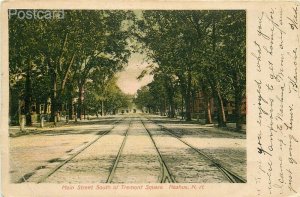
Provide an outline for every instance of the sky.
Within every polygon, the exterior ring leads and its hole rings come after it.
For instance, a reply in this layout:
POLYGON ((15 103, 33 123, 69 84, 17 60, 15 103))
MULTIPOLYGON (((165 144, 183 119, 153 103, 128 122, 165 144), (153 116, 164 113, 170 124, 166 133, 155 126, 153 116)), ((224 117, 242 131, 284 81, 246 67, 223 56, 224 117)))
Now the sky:
POLYGON ((152 75, 148 75, 144 76, 141 80, 136 79, 140 74, 140 73, 150 64, 143 61, 144 57, 143 55, 136 53, 129 58, 128 65, 124 70, 117 74, 118 79, 117 82, 118 87, 125 93, 128 94, 132 94, 132 95, 136 93, 138 89, 145 85, 149 83, 153 80, 153 76, 152 75))

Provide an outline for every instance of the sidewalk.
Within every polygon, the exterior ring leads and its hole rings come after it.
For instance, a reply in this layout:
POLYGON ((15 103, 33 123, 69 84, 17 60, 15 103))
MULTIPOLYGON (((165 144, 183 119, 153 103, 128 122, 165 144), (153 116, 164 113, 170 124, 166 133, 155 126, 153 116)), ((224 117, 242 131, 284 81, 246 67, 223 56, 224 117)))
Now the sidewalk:
MULTIPOLYGON (((16 137, 24 135, 35 134, 51 131, 57 131, 68 128, 74 126, 78 126, 84 123, 96 121, 100 121, 101 119, 101 117, 97 119, 95 118, 89 120, 85 119, 81 120, 78 119, 76 123, 75 120, 69 120, 68 124, 65 120, 62 120, 56 123, 56 125, 54 125, 54 122, 44 122, 44 124, 43 128, 41 128, 40 123, 36 122, 31 126, 25 126, 25 130, 23 131, 20 130, 20 126, 9 126, 9 136, 12 137, 16 137)), ((106 117, 105 117, 103 118, 108 118, 106 117)))
POLYGON ((76 124, 75 121, 69 121, 69 123, 66 123, 65 121, 61 121, 56 123, 56 127, 53 122, 45 122, 43 128, 41 128, 40 123, 33 123, 33 125, 31 126, 25 126, 25 130, 23 131, 20 130, 20 126, 9 126, 9 136, 11 137, 15 137, 23 135, 26 135, 34 132, 35 133, 39 133, 45 131, 53 130, 55 127, 55 129, 63 127, 70 125, 72 125, 76 124))
POLYGON ((183 119, 181 119, 181 116, 178 116, 174 118, 170 118, 166 116, 162 116, 158 115, 157 116, 169 119, 170 120, 177 120, 183 123, 196 124, 210 126, 223 131, 229 131, 239 133, 246 134, 246 124, 242 124, 242 129, 240 131, 236 131, 236 123, 226 123, 226 127, 218 127, 217 123, 207 124, 205 124, 205 120, 203 119, 192 119, 191 121, 187 121, 183 119))
POLYGON ((20 126, 9 126, 8 133, 10 138, 11 137, 17 137, 26 135, 37 134, 43 133, 51 131, 59 131, 69 129, 73 129, 72 127, 80 126, 88 124, 92 124, 97 121, 100 122, 111 120, 119 117, 121 116, 115 115, 105 115, 107 116, 93 117, 89 117, 89 119, 77 119, 76 123, 75 120, 71 120, 67 123, 65 119, 63 118, 58 122, 54 126, 54 122, 50 122, 44 121, 43 129, 41 126, 40 122, 33 122, 32 126, 25 126, 25 128, 22 132, 20 129, 20 126))

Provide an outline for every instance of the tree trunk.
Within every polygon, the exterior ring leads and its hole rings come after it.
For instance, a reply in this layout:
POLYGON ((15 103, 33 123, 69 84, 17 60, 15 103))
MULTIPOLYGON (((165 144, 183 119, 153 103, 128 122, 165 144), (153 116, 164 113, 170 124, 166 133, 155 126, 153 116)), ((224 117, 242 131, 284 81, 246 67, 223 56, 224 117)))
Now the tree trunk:
POLYGON ((160 106, 159 110, 160 112, 160 116, 163 116, 163 105, 164 105, 162 101, 160 99, 160 106))
POLYGON ((36 102, 36 112, 37 114, 41 114, 42 113, 40 109, 40 106, 41 104, 39 100, 36 102))
POLYGON ((83 115, 85 121, 86 119, 86 109, 84 105, 83 106, 83 115))
POLYGON ((206 113, 207 111, 206 120, 206 124, 211 124, 212 123, 212 119, 211 106, 211 101, 209 98, 207 101, 207 108, 206 113))
POLYGON ((77 117, 81 120, 82 120, 83 104, 83 84, 81 83, 79 83, 79 93, 78 97, 79 95, 78 102, 77 113, 77 117))
POLYGON ((241 113, 242 97, 242 91, 239 85, 239 81, 240 79, 237 73, 236 72, 234 77, 235 83, 234 82, 235 89, 235 111, 236 131, 240 131, 242 128, 241 113))
POLYGON ((166 98, 164 96, 164 102, 163 111, 163 115, 166 116, 166 104, 167 106, 166 102, 166 98))
POLYGON ((235 101, 235 114, 236 118, 235 116, 236 120, 236 131, 240 131, 242 128, 241 113, 241 107, 242 101, 241 103, 241 98, 237 98, 236 96, 235 101))
MULTIPOLYGON (((56 93, 56 89, 53 89, 51 96, 51 114, 50 121, 53 122, 55 121, 55 118, 57 114, 57 100, 56 93)), ((56 86, 57 85, 52 86, 55 88, 56 86)))
POLYGON ((170 107, 170 112, 169 116, 170 118, 174 118, 175 116, 175 106, 173 96, 172 94, 169 99, 170 107))
MULTIPOLYGON (((57 113, 57 70, 56 66, 55 66, 50 63, 49 64, 50 69, 51 67, 51 84, 52 88, 51 95, 51 115, 50 120, 51 122, 55 122, 55 120, 57 113)), ((48 61, 50 62, 51 60, 48 61)))
MULTIPOLYGON (((16 110, 13 110, 14 105, 13 104, 13 91, 10 85, 9 88, 9 112, 10 124, 13 119, 14 115, 13 115, 15 111, 16 110)), ((18 102, 18 118, 20 114, 20 106, 18 102)))
POLYGON ((217 105, 218 125, 220 127, 226 127, 226 118, 225 111, 221 94, 219 89, 218 82, 215 83, 213 80, 211 80, 212 77, 209 78, 209 83, 211 87, 213 96, 214 98, 214 104, 216 100, 217 105))
POLYGON ((44 112, 42 113, 47 114, 48 105, 47 98, 44 102, 44 112))
POLYGON ((31 112, 32 98, 32 89, 31 72, 31 63, 32 65, 31 59, 28 63, 27 74, 26 74, 25 91, 25 107, 26 125, 28 126, 32 126, 31 112))
POLYGON ((191 111, 190 102, 190 98, 186 93, 185 100, 185 104, 186 112, 185 113, 186 121, 190 121, 191 119, 191 113, 190 109, 191 111))
POLYGON ((186 121, 191 121, 191 82, 192 78, 191 73, 191 68, 189 67, 188 71, 188 75, 187 88, 185 97, 186 111, 186 121))
POLYGON ((222 98, 219 90, 217 90, 216 93, 216 98, 218 106, 218 126, 221 127, 226 127, 226 120, 225 111, 222 98))
POLYGON ((202 93, 204 100, 204 104, 205 120, 205 124, 210 124, 212 123, 211 110, 211 105, 209 95, 208 97, 206 90, 207 92, 207 89, 204 84, 206 83, 203 81, 201 81, 202 85, 201 86, 202 93))
MULTIPOLYGON (((62 101, 63 96, 65 93, 65 89, 67 85, 67 82, 69 78, 69 74, 75 58, 75 53, 74 53, 69 64, 68 65, 66 70, 61 77, 62 81, 61 82, 60 91, 58 91, 57 95, 57 103, 58 109, 62 114, 63 108, 63 99, 62 101)), ((67 94, 72 97, 72 89, 69 85, 67 92, 68 90, 67 94)), ((64 46, 65 44, 67 39, 67 35, 66 34, 65 41, 64 46)), ((67 103, 69 102, 68 100, 67 103)), ((71 104, 70 106, 72 106, 71 104)), ((62 52, 63 54, 63 51, 62 52)))
POLYGON ((174 95, 174 90, 171 77, 167 75, 166 74, 164 82, 164 86, 166 90, 167 97, 169 104, 169 112, 168 117, 170 118, 174 118, 175 116, 175 112, 174 95))
POLYGON ((203 84, 202 85, 202 92, 204 99, 204 103, 205 119, 206 119, 205 122, 206 124, 210 124, 212 123, 211 108, 210 98, 208 96, 205 90, 205 88, 203 84))
POLYGON ((57 120, 58 122, 60 121, 63 109, 63 105, 61 91, 57 91, 56 102, 56 107, 57 105, 56 110, 57 110, 56 113, 57 120))
POLYGON ((181 99, 181 119, 183 120, 184 119, 184 115, 183 111, 184 101, 183 97, 184 97, 182 92, 181 99))
MULTIPOLYGON (((225 127, 226 125, 226 121, 225 112, 223 104, 223 102, 219 88, 218 84, 215 80, 215 83, 212 83, 212 87, 211 85, 213 91, 214 97, 217 102, 218 114, 218 126, 221 127, 225 127)), ((212 44, 213 54, 215 57, 216 53, 216 22, 214 18, 212 18, 212 44)))
MULTIPOLYGON (((194 114, 195 112, 195 96, 196 98, 194 88, 192 88, 191 91, 191 114, 194 114)), ((196 113, 198 113, 197 111, 196 113)))
POLYGON ((104 102, 105 101, 101 100, 101 116, 104 116, 104 102))
POLYGON ((74 98, 70 97, 68 99, 68 106, 69 104, 68 112, 69 120, 73 120, 74 107, 73 104, 73 99, 74 98))

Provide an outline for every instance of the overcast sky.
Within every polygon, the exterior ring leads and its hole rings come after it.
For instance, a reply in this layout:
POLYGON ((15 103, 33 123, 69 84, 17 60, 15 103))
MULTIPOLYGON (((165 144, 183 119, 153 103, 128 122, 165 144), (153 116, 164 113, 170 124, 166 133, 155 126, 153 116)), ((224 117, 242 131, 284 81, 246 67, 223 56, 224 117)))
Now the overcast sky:
POLYGON ((140 74, 148 65, 148 63, 144 62, 143 61, 143 55, 139 54, 133 54, 129 60, 128 65, 125 69, 125 70, 117 74, 118 78, 117 84, 124 93, 129 94, 135 94, 137 90, 143 86, 148 84, 149 83, 153 80, 153 76, 147 75, 141 80, 136 79, 140 74))

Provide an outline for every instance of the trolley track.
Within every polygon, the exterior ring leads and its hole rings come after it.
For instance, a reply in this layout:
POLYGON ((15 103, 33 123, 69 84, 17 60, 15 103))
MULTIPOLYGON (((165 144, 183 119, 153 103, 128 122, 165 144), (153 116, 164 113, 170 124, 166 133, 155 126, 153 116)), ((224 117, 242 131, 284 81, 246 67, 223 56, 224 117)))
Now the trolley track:
POLYGON ((153 144, 158 155, 159 160, 161 168, 160 183, 164 183, 168 182, 170 183, 174 183, 176 182, 175 178, 171 175, 170 171, 162 157, 162 155, 159 150, 152 136, 152 135, 148 129, 145 125, 143 120, 141 119, 142 124, 143 126, 147 132, 153 144))
MULTIPOLYGON (((220 172, 232 183, 246 183, 246 180, 241 177, 224 166, 224 165, 217 161, 213 158, 197 148, 194 147, 177 135, 171 130, 153 121, 148 118, 147 119, 148 121, 153 123, 161 128, 161 130, 166 131, 167 133, 183 143, 190 148, 205 158, 209 161, 216 167, 217 167, 220 172)), ((147 131, 150 135, 150 133, 147 129, 147 131)), ((150 138, 154 141, 152 137, 150 138)), ((143 124, 145 123, 142 120, 143 124)), ((157 149, 157 146, 156 147, 157 149)))
POLYGON ((88 143, 79 150, 73 154, 68 158, 63 161, 50 170, 49 172, 44 175, 39 179, 38 179, 37 183, 41 183, 43 182, 52 175, 56 172, 62 167, 65 165, 77 156, 83 152, 89 147, 99 140, 101 138, 111 132, 118 124, 118 123, 122 122, 125 118, 121 118, 113 123, 113 127, 102 133, 97 137, 88 143))
POLYGON ((116 157, 114 161, 111 169, 109 173, 109 175, 106 181, 106 183, 111 183, 113 178, 115 174, 116 169, 120 159, 120 157, 122 153, 128 136, 128 132, 131 126, 132 122, 132 120, 130 120, 129 125, 125 133, 125 135, 120 148, 116 157))
MULTIPOLYGON (((166 161, 164 157, 163 153, 160 147, 154 139, 155 135, 153 135, 146 125, 147 122, 151 124, 152 123, 160 128, 161 131, 170 136, 174 139, 178 140, 190 149, 203 157, 204 161, 211 163, 212 167, 214 167, 216 171, 220 171, 222 174, 218 175, 221 177, 224 176, 229 182, 236 183, 244 183, 247 181, 241 177, 234 172, 228 169, 221 163, 210 156, 204 152, 193 146, 179 136, 173 131, 158 123, 148 118, 144 119, 140 117, 134 121, 141 122, 140 128, 144 128, 143 135, 149 136, 150 140, 149 142, 150 148, 153 144, 153 150, 158 160, 157 164, 157 168, 159 175, 157 175, 157 181, 161 183, 176 183, 177 181, 170 170, 170 168, 173 164, 171 166, 167 166, 166 161)), ((49 177, 57 172, 60 168, 64 166, 69 162, 82 153, 89 147, 96 143, 99 139, 111 132, 118 124, 126 118, 123 118, 118 120, 113 123, 113 127, 98 135, 100 135, 85 145, 76 152, 69 157, 58 164, 40 178, 38 179, 37 183, 41 183, 46 181, 49 177)), ((111 166, 108 170, 108 176, 106 180, 102 180, 107 183, 112 183, 114 179, 117 169, 119 168, 118 165, 128 138, 129 134, 133 124, 133 119, 130 117, 128 127, 123 130, 124 136, 121 142, 120 148, 116 147, 117 154, 113 160, 111 166)), ((127 160, 127 162, 132 163, 137 163, 136 158, 131 160, 127 160)), ((118 179, 118 175, 116 175, 116 179, 118 179)))

